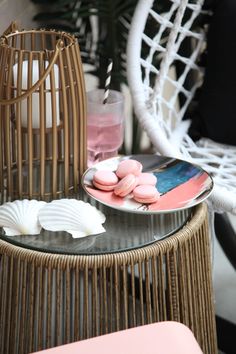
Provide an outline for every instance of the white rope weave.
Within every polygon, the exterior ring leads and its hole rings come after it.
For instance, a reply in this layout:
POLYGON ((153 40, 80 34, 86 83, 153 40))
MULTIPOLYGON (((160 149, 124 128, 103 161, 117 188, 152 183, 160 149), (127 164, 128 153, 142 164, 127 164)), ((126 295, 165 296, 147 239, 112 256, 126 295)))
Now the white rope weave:
POLYGON ((200 28, 193 30, 194 23, 202 11, 203 0, 165 0, 169 7, 168 11, 161 14, 155 12, 155 4, 159 0, 139 0, 131 25, 127 49, 127 68, 128 80, 131 91, 135 112, 142 126, 159 153, 168 156, 172 156, 186 159, 200 165, 212 175, 215 183, 215 187, 211 199, 212 205, 215 210, 236 213, 236 147, 216 143, 208 139, 202 139, 195 144, 187 133, 190 122, 182 120, 197 88, 201 85, 203 75, 197 61, 205 45, 204 31, 200 28), (192 44, 192 51, 189 57, 183 57, 180 53, 180 47, 186 37, 190 37, 192 44), (179 60, 184 67, 178 78, 170 76, 170 70, 179 60), (191 87, 186 88, 186 78, 191 74, 197 78, 191 87), (171 97, 167 99, 164 93, 167 83, 171 88, 171 97), (148 24, 152 20, 152 27, 157 29, 156 33, 151 38, 148 24), (185 102, 180 106, 179 98, 180 92, 185 102), (141 55, 143 46, 145 46, 145 55, 141 55))

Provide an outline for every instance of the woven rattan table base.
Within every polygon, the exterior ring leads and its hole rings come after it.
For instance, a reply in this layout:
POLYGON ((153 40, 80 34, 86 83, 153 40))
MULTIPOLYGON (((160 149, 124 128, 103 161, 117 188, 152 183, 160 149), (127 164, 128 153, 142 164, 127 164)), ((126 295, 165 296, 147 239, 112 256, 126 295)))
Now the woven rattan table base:
POLYGON ((126 252, 95 256, 72 256, 42 253, 21 248, 0 240, 0 354, 19 354, 26 353, 135 326, 166 320, 180 321, 191 328, 205 353, 213 354, 217 352, 209 241, 206 206, 202 204, 195 208, 191 220, 179 232, 150 246, 126 252))

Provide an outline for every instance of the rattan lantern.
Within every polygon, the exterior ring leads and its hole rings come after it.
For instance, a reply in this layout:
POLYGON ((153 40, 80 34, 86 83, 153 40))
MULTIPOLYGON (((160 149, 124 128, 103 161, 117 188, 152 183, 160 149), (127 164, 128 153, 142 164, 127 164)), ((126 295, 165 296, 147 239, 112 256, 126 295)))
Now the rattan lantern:
POLYGON ((14 24, 5 32, 0 41, 0 177, 1 201, 17 199, 30 198, 49 200, 64 196, 66 197, 77 193, 81 175, 84 171, 87 163, 86 150, 86 105, 84 81, 79 46, 75 37, 67 33, 50 30, 17 30, 14 24))

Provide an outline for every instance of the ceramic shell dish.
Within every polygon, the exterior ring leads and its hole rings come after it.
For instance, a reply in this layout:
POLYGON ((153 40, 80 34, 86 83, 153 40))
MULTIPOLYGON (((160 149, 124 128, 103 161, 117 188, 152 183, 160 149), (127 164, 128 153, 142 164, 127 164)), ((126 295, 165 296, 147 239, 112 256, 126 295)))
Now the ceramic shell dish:
POLYGON ((38 213, 41 208, 45 206, 46 202, 34 200, 30 200, 24 199, 26 200, 17 200, 12 202, 8 202, 0 206, 0 225, 4 230, 7 236, 24 235, 34 235, 39 234, 41 230, 41 226, 38 220, 38 213))
POLYGON ((71 237, 77 238, 84 237, 90 235, 99 234, 105 232, 105 228, 101 225, 105 222, 105 215, 97 209, 89 204, 79 200, 73 199, 62 199, 58 200, 55 200, 50 203, 46 204, 46 206, 40 210, 39 215, 39 221, 43 228, 50 231, 65 231, 73 235, 71 237))

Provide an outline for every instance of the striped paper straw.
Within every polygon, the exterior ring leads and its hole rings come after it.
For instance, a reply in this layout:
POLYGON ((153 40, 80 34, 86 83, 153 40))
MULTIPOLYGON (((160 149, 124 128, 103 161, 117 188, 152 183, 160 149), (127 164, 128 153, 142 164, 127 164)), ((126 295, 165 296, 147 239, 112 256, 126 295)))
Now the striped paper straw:
POLYGON ((113 63, 112 59, 109 59, 107 70, 107 75, 105 83, 105 88, 104 93, 103 104, 106 104, 107 102, 107 98, 108 100, 110 86, 111 78, 111 73, 113 65, 113 63))

